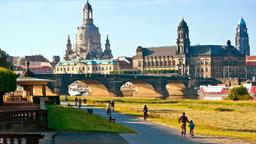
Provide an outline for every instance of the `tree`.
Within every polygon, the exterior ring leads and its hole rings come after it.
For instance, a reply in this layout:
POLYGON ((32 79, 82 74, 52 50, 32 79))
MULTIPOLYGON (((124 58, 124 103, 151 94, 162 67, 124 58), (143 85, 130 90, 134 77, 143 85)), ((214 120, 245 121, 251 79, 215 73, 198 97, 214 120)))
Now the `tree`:
POLYGON ((0 50, 0 67, 10 68, 12 65, 11 63, 7 61, 7 59, 9 56, 5 51, 1 50, 1 47, 0 50))
POLYGON ((15 73, 10 70, 9 70, 5 68, 0 67, 0 105, 4 104, 3 103, 3 98, 4 94, 8 92, 15 91, 16 89, 16 79, 17 77, 15 73))
POLYGON ((251 98, 251 97, 248 92, 246 88, 242 86, 238 86, 240 87, 236 87, 232 88, 229 92, 229 96, 228 94, 229 99, 234 100, 250 100, 251 98))

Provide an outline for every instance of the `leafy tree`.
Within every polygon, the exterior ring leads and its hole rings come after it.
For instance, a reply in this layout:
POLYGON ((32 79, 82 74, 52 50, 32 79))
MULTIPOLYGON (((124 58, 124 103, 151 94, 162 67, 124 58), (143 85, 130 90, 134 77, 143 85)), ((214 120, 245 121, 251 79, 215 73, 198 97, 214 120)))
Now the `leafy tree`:
POLYGON ((3 95, 8 92, 15 91, 16 89, 16 79, 17 77, 15 73, 10 70, 9 70, 5 68, 0 67, 0 105, 4 104, 3 103, 3 95))
POLYGON ((250 100, 251 98, 251 97, 248 92, 246 88, 242 86, 238 86, 240 87, 235 87, 230 90, 229 93, 228 98, 232 100, 250 100))
POLYGON ((2 67, 9 68, 13 65, 7 61, 8 56, 9 56, 5 51, 1 50, 1 47, 0 50, 0 67, 2 67))

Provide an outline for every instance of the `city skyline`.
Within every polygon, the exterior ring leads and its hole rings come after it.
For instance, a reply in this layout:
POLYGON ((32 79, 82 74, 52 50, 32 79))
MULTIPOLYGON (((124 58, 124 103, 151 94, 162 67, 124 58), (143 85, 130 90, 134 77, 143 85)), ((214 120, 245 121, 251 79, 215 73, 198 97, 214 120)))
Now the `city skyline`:
MULTIPOLYGON (((199 0, 178 1, 174 0, 170 1, 166 0, 153 0, 149 2, 144 0, 136 1, 132 0, 128 1, 123 0, 122 2, 115 0, 106 1, 100 0, 90 1, 94 11, 94 24, 99 27, 101 35, 101 41, 102 47, 104 47, 106 36, 109 35, 112 50, 115 57, 123 55, 130 56, 134 56, 137 46, 157 46, 176 45, 177 33, 177 27, 183 16, 188 24, 190 32, 191 45, 216 44, 225 45, 227 40, 231 40, 233 46, 234 44, 236 28, 241 16, 244 18, 247 25, 251 50, 251 56, 256 54, 256 45, 255 41, 256 37, 256 27, 253 27, 253 23, 256 23, 256 19, 253 15, 253 4, 256 4, 253 0, 235 0, 230 3, 226 1, 218 4, 212 0, 203 1, 199 0), (218 6, 218 9, 214 8, 217 11, 212 11, 213 6, 218 6), (197 14, 203 11, 204 15, 197 14)), ((0 47, 6 51, 11 55, 20 56, 35 54, 41 54, 45 56, 49 59, 54 55, 58 55, 63 58, 68 33, 71 37, 72 42, 74 45, 76 28, 82 23, 82 10, 86 0, 75 0, 73 1, 67 0, 51 2, 47 0, 43 2, 35 0, 26 0, 18 1, 14 0, 10 2, 6 0, 2 0, 0 8, 0 17, 2 18, 0 34, 1 41, 0 47)))

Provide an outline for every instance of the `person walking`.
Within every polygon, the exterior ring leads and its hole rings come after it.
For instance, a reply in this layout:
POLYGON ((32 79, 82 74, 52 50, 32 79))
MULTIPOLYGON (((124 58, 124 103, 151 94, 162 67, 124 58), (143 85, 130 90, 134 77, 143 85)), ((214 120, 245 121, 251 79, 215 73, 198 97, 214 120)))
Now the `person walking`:
POLYGON ((148 110, 147 105, 144 105, 143 112, 144 120, 146 120, 148 116, 148 110))
POLYGON ((114 111, 114 107, 115 105, 114 100, 111 100, 110 102, 112 109, 113 113, 114 111))
POLYGON ((185 137, 186 133, 186 123, 188 122, 189 124, 189 121, 185 114, 185 113, 184 111, 182 115, 179 119, 179 123, 181 123, 181 133, 182 137, 185 137))
POLYGON ((76 96, 75 101, 75 106, 77 106, 78 98, 76 96))
POLYGON ((189 124, 190 132, 191 137, 195 136, 194 135, 194 128, 195 126, 193 120, 191 120, 189 124))
POLYGON ((81 104, 82 102, 80 97, 79 99, 79 103, 78 101, 79 105, 79 108, 81 108, 81 104))

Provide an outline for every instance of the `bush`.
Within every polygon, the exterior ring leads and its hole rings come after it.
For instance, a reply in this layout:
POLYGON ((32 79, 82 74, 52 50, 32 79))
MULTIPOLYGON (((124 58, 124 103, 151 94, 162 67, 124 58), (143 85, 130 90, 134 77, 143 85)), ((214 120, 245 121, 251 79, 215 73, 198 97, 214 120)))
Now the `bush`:
POLYGON ((234 109, 224 108, 220 108, 222 107, 214 109, 216 111, 222 111, 220 112, 229 111, 234 111, 234 109))
POLYGON ((250 100, 251 98, 251 97, 248 92, 246 88, 242 86, 237 87, 233 88, 229 91, 228 97, 229 99, 234 100, 250 100))

